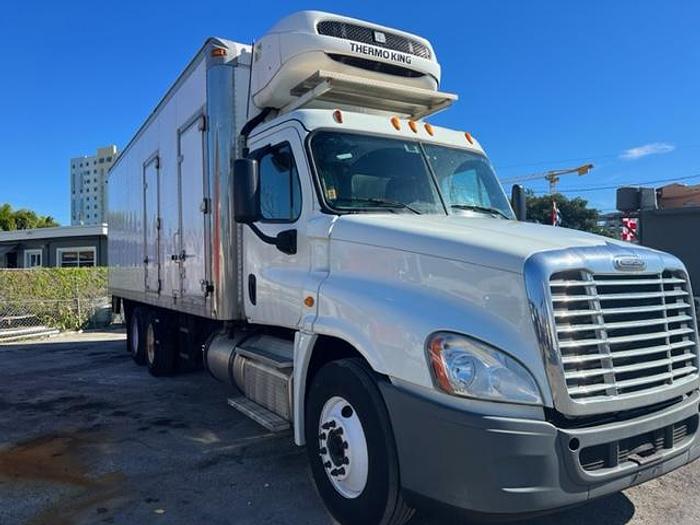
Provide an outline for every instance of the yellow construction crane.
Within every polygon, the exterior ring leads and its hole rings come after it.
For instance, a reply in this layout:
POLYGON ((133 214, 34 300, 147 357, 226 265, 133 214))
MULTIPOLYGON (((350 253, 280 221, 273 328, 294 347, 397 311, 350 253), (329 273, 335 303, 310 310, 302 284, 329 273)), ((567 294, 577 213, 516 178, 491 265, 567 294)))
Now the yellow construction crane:
POLYGON ((589 163, 573 168, 561 169, 544 172, 520 177, 516 177, 502 180, 503 183, 513 183, 539 179, 543 178, 549 182, 550 188, 550 194, 555 194, 557 184, 559 181, 561 176, 571 174, 576 174, 579 176, 587 175, 594 166, 595 165, 589 163))

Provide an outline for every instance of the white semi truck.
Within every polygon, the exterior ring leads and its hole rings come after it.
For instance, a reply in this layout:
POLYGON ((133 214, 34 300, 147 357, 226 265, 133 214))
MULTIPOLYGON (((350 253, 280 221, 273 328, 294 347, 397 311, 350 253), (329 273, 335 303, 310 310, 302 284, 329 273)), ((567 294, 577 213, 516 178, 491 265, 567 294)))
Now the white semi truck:
POLYGON ((413 34, 324 12, 306 11, 284 18, 252 46, 215 38, 208 39, 115 162, 109 176, 110 284, 115 310, 123 309, 128 327, 128 351, 156 377, 203 365, 217 379, 235 385, 241 394, 228 402, 270 429, 293 428, 294 443, 307 448, 313 478, 328 509, 341 524, 400 524, 410 519, 413 508, 431 500, 479 514, 515 516, 575 505, 659 476, 698 458, 698 338, 689 279, 683 263, 668 254, 576 231, 523 222, 523 191, 516 187, 509 203, 481 146, 470 133, 433 126, 424 118, 449 106, 457 96, 438 91, 440 67, 431 43, 413 34))

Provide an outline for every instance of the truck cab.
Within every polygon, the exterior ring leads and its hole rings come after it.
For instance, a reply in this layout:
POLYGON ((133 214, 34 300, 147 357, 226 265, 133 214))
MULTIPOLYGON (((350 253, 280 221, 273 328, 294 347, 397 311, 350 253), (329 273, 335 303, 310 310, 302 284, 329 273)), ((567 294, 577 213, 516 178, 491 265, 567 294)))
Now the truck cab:
MULTIPOLYGON (((127 315, 130 352, 156 375, 174 373, 180 361, 201 362, 216 379, 233 384, 241 394, 229 403, 273 431, 292 427, 295 443, 307 449, 313 478, 326 505, 340 523, 404 523, 427 500, 479 514, 518 516, 571 506, 654 478, 698 458, 698 337, 690 282, 683 263, 671 255, 591 234, 522 221, 522 203, 510 203, 481 145, 471 133, 432 125, 426 117, 451 105, 457 96, 439 92, 440 69, 429 41, 415 35, 328 13, 302 11, 278 23, 252 48, 213 38, 201 51, 204 83, 204 188, 201 202, 179 191, 177 204, 201 210, 201 275, 198 301, 148 286, 149 257, 139 247, 139 235, 163 236, 164 218, 134 226, 145 207, 129 212, 126 195, 109 232, 121 248, 135 247, 131 259, 121 254, 109 272, 113 294, 127 315)), ((186 279, 198 255, 157 245, 158 271, 186 279)), ((163 244, 196 242, 181 214, 163 244)), ((135 181, 144 174, 154 147, 142 148, 135 181)), ((133 179, 116 164, 111 192, 133 179)), ((189 171, 176 171, 180 189, 189 171)), ((178 137, 188 126, 170 126, 178 137)))

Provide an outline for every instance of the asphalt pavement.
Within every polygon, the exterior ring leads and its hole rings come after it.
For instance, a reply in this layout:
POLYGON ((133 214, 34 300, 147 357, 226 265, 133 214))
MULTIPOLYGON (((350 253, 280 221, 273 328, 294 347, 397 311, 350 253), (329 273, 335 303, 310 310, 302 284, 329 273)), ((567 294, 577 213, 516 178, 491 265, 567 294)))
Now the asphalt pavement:
MULTIPOLYGON (((313 488, 304 451, 294 445, 290 433, 272 434, 225 404, 232 392, 200 371, 169 378, 154 378, 133 362, 125 351, 124 334, 114 331, 66 335, 31 343, 0 345, 0 525, 165 524, 333 524, 313 488)), ((525 522, 529 525, 646 524, 659 523, 700 524, 700 461, 651 482, 568 511, 525 522)), ((410 525, 458 524, 462 517, 418 513, 410 525)))

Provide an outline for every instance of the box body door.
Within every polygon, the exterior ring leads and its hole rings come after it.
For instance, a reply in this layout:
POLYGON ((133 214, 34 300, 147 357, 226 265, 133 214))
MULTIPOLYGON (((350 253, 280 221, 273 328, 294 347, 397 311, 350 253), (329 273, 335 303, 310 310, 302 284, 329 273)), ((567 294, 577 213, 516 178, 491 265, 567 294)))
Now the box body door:
POLYGON ((208 208, 206 197, 206 174, 204 149, 205 145, 204 116, 199 114, 183 126, 178 133, 178 149, 180 200, 180 251, 179 255, 180 271, 180 296, 184 302, 204 304, 207 294, 206 244, 208 236, 205 227, 208 208))
POLYGON ((143 171, 144 205, 144 239, 145 253, 144 260, 145 288, 147 292, 159 294, 161 290, 161 283, 160 230, 161 226, 160 211, 160 192, 159 159, 158 155, 154 155, 144 164, 143 171))

